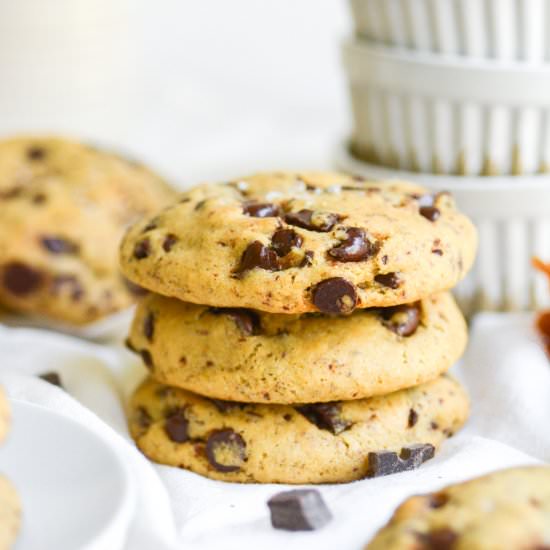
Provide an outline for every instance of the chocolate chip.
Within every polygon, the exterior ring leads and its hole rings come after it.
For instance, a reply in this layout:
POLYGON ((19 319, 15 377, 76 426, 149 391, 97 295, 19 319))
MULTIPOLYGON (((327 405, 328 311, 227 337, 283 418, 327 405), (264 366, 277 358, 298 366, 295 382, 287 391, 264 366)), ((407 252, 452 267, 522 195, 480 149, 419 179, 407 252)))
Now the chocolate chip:
POLYGON ((146 258, 150 255, 151 250, 149 238, 148 240, 147 238, 140 241, 135 245, 133 254, 134 258, 140 260, 146 258))
POLYGON ((418 420, 418 414, 415 410, 411 408, 409 412, 408 421, 407 425, 409 429, 415 426, 418 420))
POLYGON ((449 500, 449 496, 445 493, 441 492, 433 493, 433 494, 429 495, 429 507, 433 509, 437 509, 442 507, 446 505, 449 500))
POLYGON ((420 308, 418 304, 412 304, 408 305, 402 305, 381 309, 382 324, 387 328, 399 336, 408 337, 415 333, 420 323, 420 308))
POLYGON ((436 207, 432 206, 422 206, 419 210, 421 216, 425 217, 427 219, 432 222, 434 222, 439 218, 441 214, 440 210, 436 207))
POLYGON ((77 253, 79 249, 78 245, 74 243, 69 240, 59 237, 53 236, 45 236, 40 239, 41 245, 49 252, 53 254, 73 254, 77 253))
POLYGON ((240 264, 234 272, 234 275, 238 277, 241 276, 248 271, 257 267, 258 268, 270 271, 277 271, 280 267, 277 254, 275 251, 265 246, 260 241, 254 241, 246 248, 242 255, 240 264))
POLYGON ((386 451, 372 452, 368 453, 368 461, 366 477, 378 477, 414 469, 418 468, 422 463, 434 457, 434 446, 429 444, 417 444, 402 448, 399 456, 396 452, 386 451))
POLYGON ((314 489, 299 489, 279 493, 270 498, 267 504, 270 510, 271 521, 273 528, 291 531, 309 531, 318 529, 324 526, 332 519, 332 515, 318 490, 314 489))
POLYGON ((151 353, 147 350, 143 349, 139 351, 139 353, 144 363, 147 368, 151 370, 153 369, 153 361, 151 353))
POLYGON ((418 533, 417 536, 422 545, 421 550, 451 550, 458 539, 458 535, 449 528, 441 528, 428 533, 418 533))
POLYGON ((260 334, 260 319, 258 314, 251 310, 236 308, 227 308, 224 313, 231 317, 241 331, 247 336, 260 334))
POLYGON ((308 209, 303 209, 298 212, 292 213, 287 213, 284 220, 289 224, 313 231, 322 232, 329 232, 341 218, 335 214, 324 212, 313 211, 308 209))
POLYGON ((364 229, 354 227, 346 228, 346 239, 339 245, 328 251, 329 256, 339 261, 346 262, 356 262, 364 260, 372 256, 376 251, 377 247, 367 239, 364 229))
POLYGON ((329 431, 333 434, 338 435, 352 426, 352 422, 346 420, 341 417, 341 405, 338 403, 321 403, 317 404, 310 404, 296 407, 296 410, 302 414, 306 418, 320 429, 329 431))
POLYGON ((5 289, 16 296, 25 296, 38 290, 43 285, 45 277, 43 273, 21 262, 12 262, 4 266, 3 270, 2 283, 5 289))
POLYGON ((143 324, 143 331, 145 336, 150 343, 153 339, 155 326, 155 317, 153 313, 149 312, 145 317, 143 324))
POLYGON ((31 147, 27 149, 27 157, 29 160, 36 161, 42 160, 46 157, 46 152, 44 148, 39 146, 31 146, 31 147))
POLYGON ((63 385, 59 373, 58 373, 54 371, 50 371, 39 375, 39 378, 51 384, 63 389, 63 385))
POLYGON ((165 419, 164 430, 171 441, 178 443, 183 443, 189 440, 188 428, 189 424, 185 416, 185 409, 180 408, 170 412, 170 415, 165 419))
POLYGON ((246 460, 246 444, 243 438, 231 429, 225 429, 212 432, 208 438, 206 445, 206 453, 209 463, 217 470, 221 472, 234 472, 239 471, 242 465, 246 460))
POLYGON ((236 409, 242 409, 247 405, 243 403, 210 398, 211 403, 212 402, 219 412, 224 413, 232 411, 236 409))
POLYGON ((290 253, 293 247, 300 248, 304 239, 292 229, 278 229, 273 235, 271 241, 271 245, 279 257, 283 257, 290 253))
POLYGON ((308 267, 312 265, 314 256, 314 251, 308 250, 304 252, 304 256, 302 260, 299 265, 299 267, 303 268, 304 267, 308 267))
POLYGON ((171 251, 173 247, 178 241, 179 240, 177 236, 173 234, 167 234, 164 239, 162 246, 162 247, 165 252, 169 252, 171 251))
POLYGON ((379 274, 374 277, 375 281, 383 286, 393 289, 399 288, 401 281, 397 273, 393 272, 389 272, 391 273, 379 274))
POLYGON ((253 201, 250 201, 243 204, 243 213, 252 217, 257 217, 261 218, 270 217, 277 217, 281 215, 281 210, 279 206, 271 203, 257 203, 253 201))
POLYGON ((148 429, 152 423, 152 417, 144 406, 139 406, 136 411, 136 421, 139 426, 143 429, 148 429))
POLYGON ((317 284, 313 291, 313 303, 320 311, 326 314, 350 314, 355 309, 358 299, 356 290, 354 285, 345 279, 340 277, 335 277, 324 280, 317 284))
POLYGON ((142 234, 155 229, 159 226, 158 225, 156 220, 152 220, 145 226, 142 232, 142 234))

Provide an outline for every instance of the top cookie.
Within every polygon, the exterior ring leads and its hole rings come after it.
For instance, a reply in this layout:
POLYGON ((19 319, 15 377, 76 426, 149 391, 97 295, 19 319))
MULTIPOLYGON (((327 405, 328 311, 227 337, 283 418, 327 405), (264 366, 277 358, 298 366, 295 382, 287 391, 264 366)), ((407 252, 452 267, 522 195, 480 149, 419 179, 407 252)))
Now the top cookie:
POLYGON ((544 549, 550 547, 550 467, 524 467, 504 470, 446 488, 436 493, 409 498, 398 508, 387 526, 383 528, 367 546, 367 550, 429 550, 433 549, 504 550, 544 549))
POLYGON ((198 186, 184 195, 180 202, 166 209, 150 220, 141 221, 130 229, 122 244, 121 259, 123 272, 132 281, 157 293, 196 303, 222 307, 245 307, 276 313, 300 313, 319 311, 328 314, 349 314, 356 308, 387 306, 409 303, 454 286, 472 266, 476 247, 476 232, 470 221, 457 211, 450 196, 445 193, 430 195, 422 187, 398 182, 372 183, 348 175, 333 173, 267 173, 224 184, 198 186))
POLYGON ((85 324, 129 306, 135 298, 132 292, 135 288, 122 278, 118 265, 118 245, 127 226, 143 216, 158 210, 173 198, 174 194, 160 178, 145 168, 106 152, 101 152, 81 144, 57 138, 19 138, 0 142, 0 303, 13 310, 36 314, 71 324, 85 324))

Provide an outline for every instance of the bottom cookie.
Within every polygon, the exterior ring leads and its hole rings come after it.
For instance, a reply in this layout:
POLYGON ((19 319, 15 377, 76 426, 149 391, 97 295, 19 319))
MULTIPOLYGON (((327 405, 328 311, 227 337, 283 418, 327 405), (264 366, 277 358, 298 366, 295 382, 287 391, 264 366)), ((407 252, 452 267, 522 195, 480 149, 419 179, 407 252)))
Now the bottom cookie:
POLYGON ((11 548, 18 534, 20 525, 21 510, 19 498, 11 482, 4 477, 0 475, 0 548, 2 550, 11 548))
POLYGON ((434 549, 509 550, 545 549, 550 548, 550 466, 507 469, 465 482, 447 487, 435 493, 411 497, 398 507, 390 521, 367 546, 365 550, 430 550, 434 549))
POLYGON ((362 400, 306 405, 267 405, 245 404, 210 399, 146 379, 132 396, 129 412, 130 431, 138 446, 145 455, 157 462, 187 469, 214 479, 238 482, 285 483, 291 484, 344 482, 411 469, 432 456, 434 448, 462 426, 468 415, 468 399, 462 387, 451 377, 444 375, 431 382, 387 395, 362 400))

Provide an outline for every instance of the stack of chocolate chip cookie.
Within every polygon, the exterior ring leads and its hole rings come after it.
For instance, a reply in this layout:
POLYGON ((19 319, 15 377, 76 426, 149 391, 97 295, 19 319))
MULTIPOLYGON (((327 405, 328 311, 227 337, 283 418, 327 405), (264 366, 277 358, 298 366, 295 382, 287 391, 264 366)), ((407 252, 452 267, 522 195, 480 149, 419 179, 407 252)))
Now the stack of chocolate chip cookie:
POLYGON ((473 264, 477 236, 470 221, 457 211, 449 194, 430 195, 424 188, 403 183, 372 183, 345 174, 293 173, 268 173, 224 184, 198 186, 185 194, 178 203, 132 227, 121 244, 121 261, 125 277, 152 292, 138 307, 128 343, 143 359, 151 374, 132 396, 129 414, 131 432, 142 452, 157 462, 182 467, 216 479, 243 482, 319 483, 348 481, 413 468, 432 456, 436 447, 463 425, 468 413, 468 400, 461 386, 445 373, 463 352, 468 337, 464 319, 447 290, 453 287, 473 264))

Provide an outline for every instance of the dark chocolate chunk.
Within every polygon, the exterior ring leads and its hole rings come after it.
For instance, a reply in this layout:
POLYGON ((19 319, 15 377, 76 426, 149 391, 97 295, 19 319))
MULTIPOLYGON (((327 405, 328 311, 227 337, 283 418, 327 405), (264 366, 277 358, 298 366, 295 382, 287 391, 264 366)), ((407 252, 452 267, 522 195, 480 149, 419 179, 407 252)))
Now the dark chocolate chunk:
POLYGON ((153 369, 153 361, 151 353, 147 350, 143 349, 139 351, 139 353, 144 363, 147 368, 151 370, 153 369))
POLYGON ((415 410, 411 408, 409 412, 408 420, 407 424, 408 428, 411 428, 415 426, 418 420, 418 414, 415 410))
POLYGON ((341 262, 356 262, 365 260, 374 255, 377 249, 376 245, 369 241, 363 229, 355 227, 351 227, 346 229, 347 238, 338 245, 328 251, 329 256, 341 262))
POLYGON ((51 384, 63 389, 63 385, 59 373, 55 371, 50 371, 39 375, 39 378, 51 384))
POLYGON ((267 504, 270 510, 271 521, 273 528, 291 531, 309 531, 318 529, 324 526, 332 519, 332 515, 318 490, 314 489, 299 489, 279 493, 270 498, 267 504))
POLYGON ((142 232, 142 234, 155 229, 158 227, 157 222, 156 220, 152 220, 145 226, 142 232))
POLYGON ((412 304, 408 305, 403 305, 387 308, 383 308, 380 313, 383 325, 396 334, 400 336, 407 337, 413 335, 416 331, 420 322, 420 308, 418 304, 412 304))
POLYGON ((140 260, 146 258, 150 255, 151 249, 150 242, 147 238, 140 241, 135 245, 133 254, 136 259, 140 260))
POLYGON ((296 407, 296 410, 302 414, 306 418, 320 429, 329 431, 336 436, 352 426, 352 422, 346 420, 341 417, 341 405, 338 403, 319 403, 317 404, 310 404, 296 407))
POLYGON ((35 161, 39 161, 44 159, 46 155, 46 152, 44 148, 40 146, 32 146, 27 149, 27 158, 30 160, 35 161))
POLYGON ((185 414, 185 409, 180 408, 170 412, 169 416, 166 418, 164 428, 166 433, 170 440, 179 443, 183 443, 189 440, 188 428, 189 424, 185 414))
POLYGON ((312 265, 314 256, 314 251, 308 250, 304 252, 304 256, 302 260, 299 265, 299 267, 303 268, 304 267, 308 267, 312 265))
POLYGON ((155 317, 153 313, 149 312, 145 317, 143 324, 143 331, 145 336, 150 343, 153 339, 155 326, 155 317))
POLYGON ((242 255, 240 264, 234 272, 237 277, 244 275, 247 271, 258 268, 270 271, 277 271, 280 267, 277 253, 273 250, 265 246, 260 241, 254 241, 246 248, 242 255))
POLYGON ((16 296, 25 296, 38 290, 43 285, 45 277, 42 272, 21 262, 12 262, 3 267, 2 284, 5 289, 16 296))
POLYGON ((327 232, 331 230, 338 221, 340 221, 340 217, 336 214, 325 212, 314 211, 307 209, 303 209, 293 213, 291 212, 286 214, 285 221, 290 224, 296 226, 309 230, 319 232, 327 232))
POLYGON ((165 252, 169 252, 171 251, 173 247, 178 241, 179 240, 177 236, 173 234, 167 234, 164 239, 162 246, 162 247, 165 252))
POLYGON ((375 281, 383 286, 393 289, 399 288, 401 281, 397 273, 393 272, 389 272, 391 273, 379 274, 374 277, 375 281))
POLYGON ((261 218, 270 217, 277 217, 281 215, 281 210, 279 206, 271 203, 259 203, 252 201, 250 201, 243 204, 243 213, 252 217, 257 217, 261 218))
POLYGON ((430 444, 417 444, 402 448, 399 456, 396 452, 386 451, 372 452, 368 453, 368 467, 366 477, 378 477, 414 469, 418 468, 421 464, 434 457, 434 446, 430 444))
POLYGON ((210 308, 210 313, 217 315, 221 314, 228 315, 236 324, 239 329, 247 336, 259 334, 261 329, 261 323, 259 314, 255 311, 243 308, 210 308))
POLYGON ((40 239, 41 245, 49 252, 53 254, 73 254, 77 253, 79 249, 78 245, 74 243, 67 239, 56 236, 45 236, 40 239))
POLYGON ((313 303, 320 311, 326 314, 350 314, 355 309, 358 299, 356 289, 354 285, 345 279, 340 277, 335 277, 324 280, 317 284, 313 291, 313 303))
POLYGON ((290 252, 293 247, 300 248, 303 241, 302 237, 293 230, 291 229, 278 229, 273 235, 271 241, 271 245, 279 257, 285 256, 290 252))
POLYGON ((422 545, 419 550, 452 550, 453 547, 458 538, 457 534, 449 528, 442 528, 426 533, 418 533, 417 536, 422 545))
POLYGON ((434 222, 440 217, 441 213, 439 209, 437 207, 433 206, 421 206, 419 210, 420 214, 427 219, 432 222, 434 222))
POLYGON ((206 445, 206 455, 209 462, 215 469, 221 472, 234 472, 239 471, 242 465, 246 460, 246 443, 242 437, 231 429, 225 429, 212 432, 208 438, 206 445))

